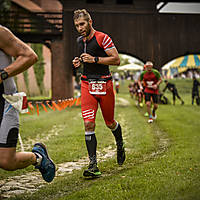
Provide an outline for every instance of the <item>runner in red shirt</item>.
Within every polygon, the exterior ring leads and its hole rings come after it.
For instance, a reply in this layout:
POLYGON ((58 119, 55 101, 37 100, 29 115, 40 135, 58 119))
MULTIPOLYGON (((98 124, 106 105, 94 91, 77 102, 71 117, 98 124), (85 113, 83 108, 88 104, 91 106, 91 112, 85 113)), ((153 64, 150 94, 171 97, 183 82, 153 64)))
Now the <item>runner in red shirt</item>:
POLYGON ((77 40, 79 51, 79 57, 75 57, 73 61, 74 68, 80 67, 83 63, 83 72, 81 80, 81 102, 82 116, 84 121, 85 131, 85 139, 89 157, 90 161, 89 168, 84 171, 83 175, 87 177, 92 175, 92 177, 101 175, 101 174, 97 166, 97 162, 96 153, 97 142, 95 134, 95 123, 96 113, 98 108, 98 104, 100 104, 101 109, 103 117, 108 128, 110 128, 115 137, 117 146, 117 161, 119 165, 122 165, 125 159, 125 152, 123 142, 121 127, 119 123, 114 119, 114 110, 115 100, 114 96, 112 78, 109 69, 109 65, 120 65, 120 59, 118 55, 118 52, 111 38, 106 34, 95 30, 92 26, 92 20, 89 13, 84 9, 74 11, 74 23, 76 28, 78 32, 81 36, 77 40))
POLYGON ((158 90, 159 86, 162 81, 160 73, 155 69, 151 69, 153 68, 153 63, 149 61, 144 65, 146 66, 145 71, 142 72, 140 76, 139 83, 141 90, 143 89, 142 83, 142 81, 145 86, 144 92, 145 96, 145 100, 147 107, 147 111, 149 115, 149 118, 148 123, 152 123, 154 118, 155 119, 157 118, 156 113, 155 113, 158 107, 158 90), (153 107, 152 114, 151 113, 151 97, 154 105, 153 107))

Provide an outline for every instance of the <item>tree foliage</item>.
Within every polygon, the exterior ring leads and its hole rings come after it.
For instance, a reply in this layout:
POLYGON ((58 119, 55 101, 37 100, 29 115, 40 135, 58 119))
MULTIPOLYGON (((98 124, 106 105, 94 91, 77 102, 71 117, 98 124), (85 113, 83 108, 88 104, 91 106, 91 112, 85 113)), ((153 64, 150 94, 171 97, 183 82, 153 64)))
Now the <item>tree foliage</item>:
POLYGON ((11 1, 9 0, 0 0, 0 11, 9 11, 11 6, 11 1))

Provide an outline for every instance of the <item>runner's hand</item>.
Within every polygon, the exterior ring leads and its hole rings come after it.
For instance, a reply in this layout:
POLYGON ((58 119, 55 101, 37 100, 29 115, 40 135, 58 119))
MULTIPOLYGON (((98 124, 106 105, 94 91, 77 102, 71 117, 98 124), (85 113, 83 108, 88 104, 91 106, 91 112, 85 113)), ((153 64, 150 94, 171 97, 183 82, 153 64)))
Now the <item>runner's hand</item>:
POLYGON ((155 84, 151 86, 153 87, 152 88, 156 90, 158 87, 158 86, 159 85, 155 84))
POLYGON ((84 54, 80 54, 82 55, 80 56, 84 63, 85 62, 90 63, 94 63, 95 61, 94 62, 94 57, 89 54, 85 53, 82 53, 84 54))
POLYGON ((75 57, 72 62, 75 68, 81 67, 79 66, 81 65, 80 58, 79 57, 75 57))

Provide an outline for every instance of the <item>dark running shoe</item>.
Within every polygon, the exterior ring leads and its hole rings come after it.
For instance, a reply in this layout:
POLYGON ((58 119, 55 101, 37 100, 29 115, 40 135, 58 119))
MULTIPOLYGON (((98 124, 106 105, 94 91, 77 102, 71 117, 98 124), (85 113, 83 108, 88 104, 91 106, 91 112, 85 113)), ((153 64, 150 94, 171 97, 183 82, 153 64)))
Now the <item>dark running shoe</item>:
POLYGON ((98 168, 96 163, 93 163, 89 164, 89 165, 88 169, 84 170, 83 176, 88 177, 98 177, 102 174, 101 173, 98 168))
POLYGON ((120 166, 121 165, 124 163, 125 159, 125 149, 123 143, 118 143, 117 146, 117 162, 120 166))
POLYGON ((33 148, 32 151, 34 153, 40 154, 42 156, 42 160, 40 165, 36 165, 35 167, 37 170, 38 168, 41 173, 43 178, 46 182, 50 182, 54 179, 55 175, 56 168, 55 165, 48 155, 47 149, 46 148, 44 144, 40 143, 36 143, 33 148))

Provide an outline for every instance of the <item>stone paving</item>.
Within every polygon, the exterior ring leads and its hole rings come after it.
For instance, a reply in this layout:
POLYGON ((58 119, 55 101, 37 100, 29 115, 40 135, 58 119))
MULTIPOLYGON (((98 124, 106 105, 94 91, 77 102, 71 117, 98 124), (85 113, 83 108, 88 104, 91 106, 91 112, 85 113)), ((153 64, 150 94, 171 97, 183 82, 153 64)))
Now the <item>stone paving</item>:
MULTIPOLYGON (((52 183, 47 183, 43 180, 41 175, 39 171, 33 171, 35 172, 28 173, 24 175, 10 177, 5 180, 0 180, 0 189, 1 193, 0 194, 0 199, 4 199, 21 194, 25 193, 31 193, 36 191, 40 188, 44 186, 46 184, 50 184, 52 183)), ((74 169, 75 170, 81 170, 82 167, 88 165, 88 158, 84 158, 74 162, 68 162, 60 164, 57 165, 56 177, 55 178, 66 175, 68 173, 72 173, 74 169)), ((104 154, 99 153, 101 152, 97 152, 98 160, 100 162, 104 161, 109 158, 113 157, 116 153, 117 152, 110 147, 107 148, 102 151, 106 153, 104 154)))

